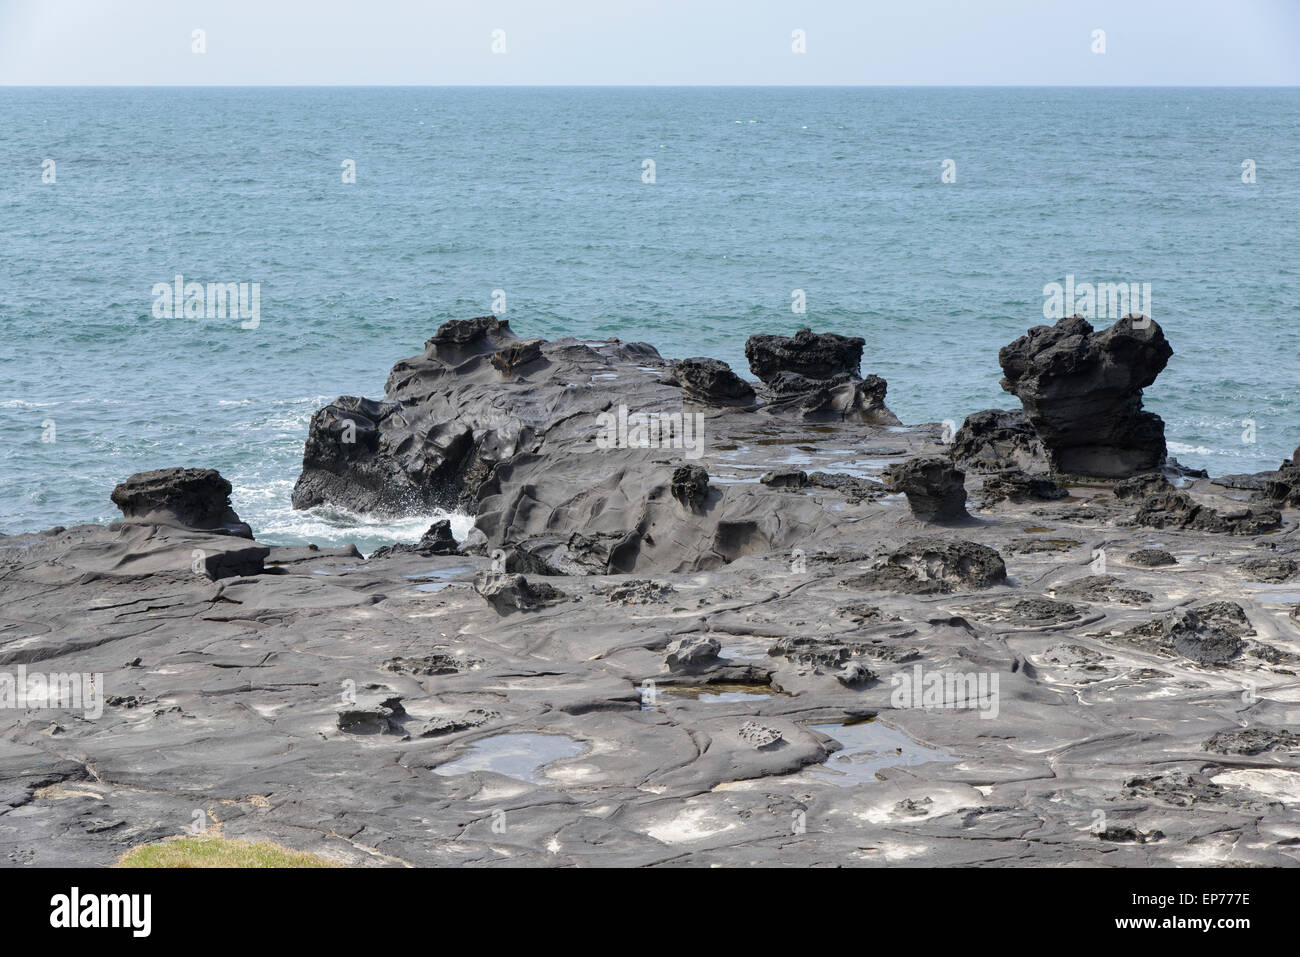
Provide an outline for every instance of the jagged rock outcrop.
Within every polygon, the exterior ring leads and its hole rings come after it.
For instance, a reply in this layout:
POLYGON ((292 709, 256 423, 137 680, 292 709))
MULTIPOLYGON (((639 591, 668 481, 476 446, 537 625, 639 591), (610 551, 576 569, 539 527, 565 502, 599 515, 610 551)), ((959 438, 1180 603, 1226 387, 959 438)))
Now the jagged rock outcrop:
POLYGON ((954 435, 950 450, 953 459, 969 470, 982 471, 1001 471, 1013 469, 1028 471, 1040 471, 1047 468, 1048 462, 1043 446, 1023 409, 1009 410, 992 409, 977 412, 967 417, 962 426, 954 435))
POLYGON ((1129 315, 1097 333, 1086 319, 1077 315, 1059 320, 1054 326, 1039 326, 999 351, 999 361, 1004 373, 1002 389, 1020 397, 1029 421, 1044 446, 1055 472, 1116 478, 1158 468, 1166 459, 1164 424, 1158 416, 1142 409, 1142 390, 1153 383, 1173 353, 1159 325, 1149 318, 1129 315))
POLYGON ((792 337, 773 335, 753 335, 746 341, 745 352, 751 370, 771 391, 765 410, 782 413, 794 413, 811 421, 848 421, 882 425, 896 425, 900 422, 885 405, 887 382, 876 375, 859 376, 864 339, 829 333, 815 333, 804 327, 792 337))
POLYGON ((563 601, 566 596, 553 586, 543 582, 530 582, 521 574, 500 574, 490 573, 480 576, 474 583, 475 590, 500 613, 507 614, 517 610, 524 611, 534 610, 563 601))
POLYGON ((401 543, 382 547, 376 550, 370 555, 368 560, 373 560, 404 552, 425 556, 458 554, 458 544, 453 535, 450 520, 442 519, 433 523, 416 544, 401 543))
POLYGON ((905 494, 912 514, 920 520, 928 522, 956 522, 969 517, 966 508, 965 473, 953 465, 949 459, 941 456, 916 457, 884 469, 883 478, 892 489, 905 494))
POLYGON ((675 499, 690 509, 700 509, 707 500, 709 492, 709 476, 707 470, 697 465, 685 465, 675 469, 672 476, 671 493, 675 499))
POLYGON ((251 539, 253 535, 249 526, 240 520, 230 504, 231 484, 215 470, 172 467, 133 474, 113 489, 109 498, 120 508, 127 523, 160 525, 199 530, 251 539))
POLYGON ((1133 520, 1136 525, 1161 529, 1172 528, 1241 535, 1251 535, 1280 528, 1281 516, 1277 509, 1265 506, 1236 505, 1220 510, 1198 502, 1186 491, 1172 489, 1144 497, 1133 520))
POLYGON ((688 404, 711 407, 752 406, 756 400, 754 389, 743 380, 724 362, 710 358, 696 357, 679 360, 674 367, 674 373, 681 387, 683 401, 688 404))

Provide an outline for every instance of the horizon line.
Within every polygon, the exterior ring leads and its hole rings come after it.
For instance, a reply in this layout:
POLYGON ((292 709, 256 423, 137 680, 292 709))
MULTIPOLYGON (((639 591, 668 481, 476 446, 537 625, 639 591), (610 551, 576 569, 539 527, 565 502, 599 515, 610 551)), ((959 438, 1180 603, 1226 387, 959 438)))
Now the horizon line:
POLYGON ((260 83, 230 84, 220 83, 180 84, 154 83, 127 84, 24 83, 0 83, 0 89, 358 89, 1220 89, 1300 89, 1300 83, 1288 84, 1013 84, 987 83, 944 84, 936 83, 846 84, 680 83, 595 83, 515 84, 493 83, 260 83))

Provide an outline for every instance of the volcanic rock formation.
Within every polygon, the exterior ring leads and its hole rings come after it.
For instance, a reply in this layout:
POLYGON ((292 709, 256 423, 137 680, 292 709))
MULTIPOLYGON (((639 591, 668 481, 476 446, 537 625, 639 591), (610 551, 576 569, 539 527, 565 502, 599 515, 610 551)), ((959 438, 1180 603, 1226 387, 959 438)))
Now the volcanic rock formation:
POLYGON ((1076 315, 1059 320, 1054 326, 1039 326, 1001 350, 998 358, 1004 373, 1002 388, 1020 397, 1029 421, 1045 447, 1053 469, 1061 473, 1105 477, 1121 477, 1160 467, 1166 459, 1164 424, 1157 415, 1142 410, 1142 390, 1153 383, 1173 353, 1159 325, 1149 318, 1129 315, 1098 333, 1085 318, 1076 315))

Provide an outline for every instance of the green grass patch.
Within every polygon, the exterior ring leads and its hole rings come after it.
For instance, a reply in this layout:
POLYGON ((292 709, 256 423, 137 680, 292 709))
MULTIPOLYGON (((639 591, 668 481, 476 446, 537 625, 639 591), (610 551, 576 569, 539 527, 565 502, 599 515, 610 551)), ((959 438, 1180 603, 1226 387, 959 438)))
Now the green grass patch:
POLYGON ((310 853, 297 851, 272 842, 246 842, 217 837, 201 838, 180 838, 137 847, 130 850, 118 861, 117 866, 127 868, 317 868, 339 866, 334 862, 310 853))

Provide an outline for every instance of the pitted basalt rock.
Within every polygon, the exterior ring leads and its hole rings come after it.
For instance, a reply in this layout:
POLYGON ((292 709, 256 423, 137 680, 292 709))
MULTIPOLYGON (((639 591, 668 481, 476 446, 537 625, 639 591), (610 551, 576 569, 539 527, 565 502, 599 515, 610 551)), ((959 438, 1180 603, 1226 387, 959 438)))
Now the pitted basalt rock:
POLYGON ((1277 749, 1286 750, 1300 750, 1300 734, 1282 729, 1244 728, 1218 732, 1204 742, 1203 748, 1208 751, 1224 754, 1253 756, 1277 749))
POLYGON ((1163 567, 1177 564, 1177 559, 1170 553, 1164 549, 1147 548, 1136 550, 1128 554, 1125 560, 1130 564, 1142 567, 1163 567))
POLYGON ((709 475, 704 467, 696 465, 678 466, 672 473, 671 494, 680 503, 690 509, 698 509, 707 501, 709 490, 709 475))
POLYGON ((971 471, 1040 471, 1048 466, 1047 455, 1024 410, 1010 410, 990 409, 969 415, 954 436, 949 451, 954 460, 971 471))
POLYGON ((122 512, 127 523, 166 525, 252 539, 253 535, 249 526, 240 520, 230 504, 231 484, 214 469, 166 468, 133 474, 114 488, 109 498, 122 512))
POLYGON ((882 477, 893 490, 903 492, 914 516, 926 522, 957 522, 969 517, 966 508, 965 473, 954 466, 950 460, 940 455, 910 459, 886 468, 882 477))
POLYGON ((1129 605, 1139 605, 1151 602, 1154 598, 1149 592, 1120 586, 1118 577, 1110 575, 1091 575, 1057 586, 1054 590, 1055 594, 1065 597, 1076 598, 1092 602, 1112 602, 1129 605))
POLYGON ((1047 474, 1031 474, 1009 468, 986 478, 980 492, 982 506, 986 507, 1005 501, 1017 504, 1033 501, 1052 501, 1067 498, 1069 492, 1047 474))
POLYGON ((751 721, 743 724, 737 732, 738 737, 747 744, 756 749, 762 750, 774 747, 784 739, 782 733, 777 729, 751 721))
POLYGON ((1163 623, 1163 631, 1177 653, 1201 664, 1224 664, 1239 655, 1245 646, 1242 638, 1255 633, 1244 611, 1237 603, 1220 601, 1191 608, 1178 609, 1166 617, 1163 623))
POLYGON ((1282 583, 1293 580, 1300 571, 1300 564, 1292 559, 1284 557, 1266 557, 1247 561, 1241 566, 1244 573, 1254 581, 1273 583, 1282 583))
POLYGON ((507 614, 515 610, 524 611, 534 610, 563 601, 567 596, 563 592, 544 582, 530 582, 521 574, 504 574, 490 573, 477 578, 474 585, 475 590, 500 613, 507 614))
POLYGON ((866 573, 845 582, 846 586, 914 594, 942 594, 954 591, 988 588, 1006 582, 1006 569, 1004 561, 994 549, 970 541, 935 539, 917 539, 906 543, 866 573))
POLYGON ((683 403, 714 407, 738 406, 743 407, 751 406, 757 401, 753 388, 743 380, 724 362, 712 358, 695 357, 681 360, 674 365, 674 373, 681 386, 683 403))
POLYGON ((1001 350, 998 358, 1004 372, 1003 389, 1020 397, 1029 421, 1044 446, 1055 472, 1106 477, 1122 477, 1160 467, 1166 459, 1164 424, 1157 415, 1142 410, 1142 390, 1153 383, 1173 353, 1159 325, 1149 318, 1129 315, 1098 333, 1084 317, 1075 315, 1058 321, 1054 326, 1039 326, 1001 350))
POLYGON ((1220 511, 1198 502, 1186 491, 1174 490, 1148 496, 1143 500, 1133 520, 1136 525, 1160 529, 1175 528, 1238 535, 1255 535, 1281 527, 1280 511, 1270 507, 1243 505, 1220 511))

